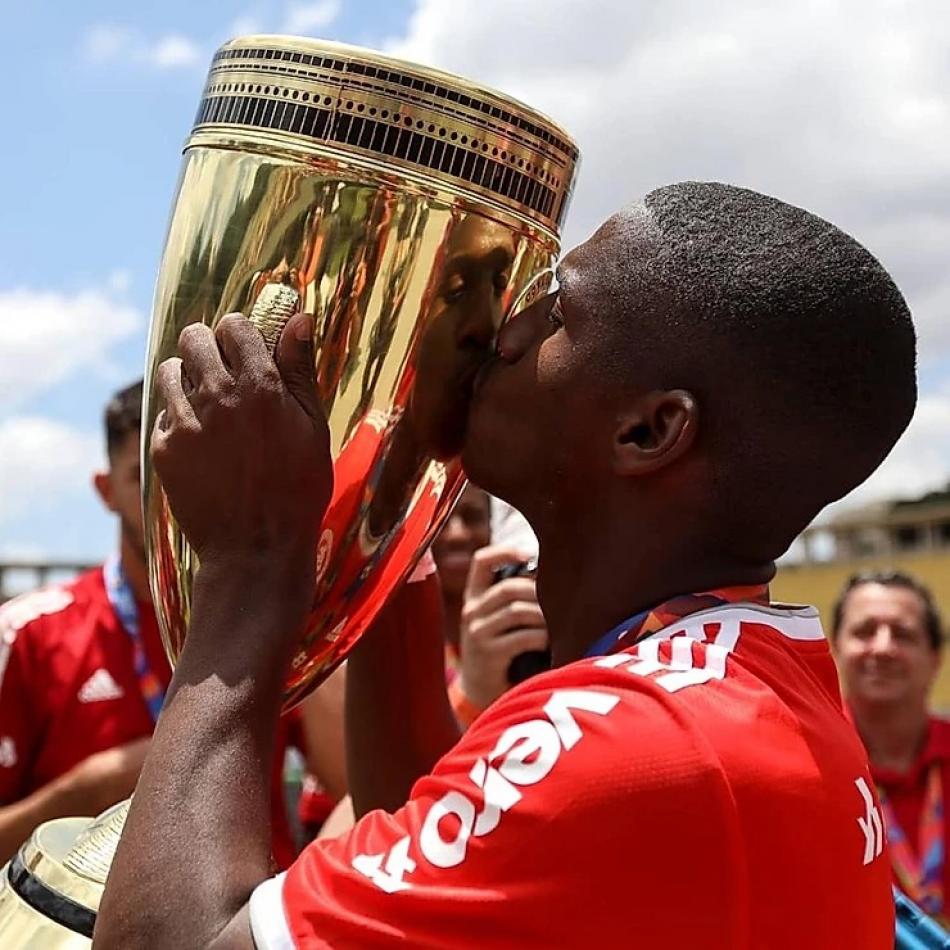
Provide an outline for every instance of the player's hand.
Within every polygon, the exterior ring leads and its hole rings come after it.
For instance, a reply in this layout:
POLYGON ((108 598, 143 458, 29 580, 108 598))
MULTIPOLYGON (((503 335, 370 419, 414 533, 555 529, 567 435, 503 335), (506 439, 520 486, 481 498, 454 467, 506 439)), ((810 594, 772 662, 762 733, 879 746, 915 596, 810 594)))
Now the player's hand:
POLYGON ((157 384, 164 408, 157 418, 150 453, 173 513, 202 565, 216 560, 232 566, 235 562, 309 562, 314 556, 320 523, 332 493, 333 477, 328 424, 316 397, 312 343, 313 325, 310 316, 298 313, 286 324, 273 359, 259 331, 239 313, 222 318, 215 332, 199 322, 185 327, 178 341, 179 357, 166 360, 158 369, 157 384))
POLYGON ((548 645, 548 634, 543 614, 538 603, 535 582, 531 577, 512 577, 493 584, 493 573, 499 567, 524 561, 524 557, 512 549, 489 546, 475 552, 466 586, 460 626, 460 685, 465 695, 473 704, 485 708, 510 687, 507 675, 511 660, 524 652, 544 650, 548 645))
POLYGON ((94 816, 131 795, 137 782, 149 748, 150 739, 144 738, 92 754, 72 768, 62 779, 75 815, 94 816))

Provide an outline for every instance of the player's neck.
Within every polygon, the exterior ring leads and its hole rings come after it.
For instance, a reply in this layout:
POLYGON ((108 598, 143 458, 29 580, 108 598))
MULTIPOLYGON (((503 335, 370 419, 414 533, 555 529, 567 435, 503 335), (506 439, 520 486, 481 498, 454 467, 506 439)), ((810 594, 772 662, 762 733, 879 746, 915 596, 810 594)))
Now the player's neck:
POLYGON ((582 657, 597 639, 636 613, 676 596, 730 586, 768 583, 775 574, 774 562, 754 564, 711 554, 686 535, 658 529, 628 534, 621 531, 598 531, 596 526, 581 538, 574 534, 559 538, 549 532, 540 538, 538 593, 549 627, 554 665, 559 666, 582 657))
POLYGON ((143 554, 134 543, 130 541, 123 536, 120 541, 120 558, 123 571, 137 601, 147 603, 151 601, 151 596, 148 579, 147 565, 143 554))
POLYGON ((869 759, 874 766, 902 773, 908 771, 919 754, 926 741, 928 726, 928 713, 925 702, 909 703, 903 700, 892 704, 864 703, 851 699, 849 703, 853 719, 867 751, 869 759))

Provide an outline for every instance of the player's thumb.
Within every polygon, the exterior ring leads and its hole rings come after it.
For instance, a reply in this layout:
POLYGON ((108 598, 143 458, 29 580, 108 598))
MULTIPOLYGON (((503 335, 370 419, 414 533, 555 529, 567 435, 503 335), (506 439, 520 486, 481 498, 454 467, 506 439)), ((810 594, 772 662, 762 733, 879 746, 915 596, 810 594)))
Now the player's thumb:
POLYGON ((315 420, 324 420, 324 414, 320 406, 315 383, 314 334, 314 321, 311 315, 303 313, 296 313, 287 322, 283 329, 275 351, 275 359, 284 383, 288 390, 310 417, 315 420))

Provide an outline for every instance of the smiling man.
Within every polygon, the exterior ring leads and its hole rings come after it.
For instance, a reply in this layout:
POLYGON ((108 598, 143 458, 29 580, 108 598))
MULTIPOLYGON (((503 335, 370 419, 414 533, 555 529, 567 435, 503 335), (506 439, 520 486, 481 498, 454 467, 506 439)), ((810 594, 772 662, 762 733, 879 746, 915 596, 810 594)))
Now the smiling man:
POLYGON ((950 868, 946 859, 948 841, 943 789, 950 787, 950 723, 929 713, 929 697, 942 660, 943 634, 941 620, 930 591, 911 576, 897 572, 875 572, 852 577, 840 595, 833 612, 832 641, 849 709, 867 750, 873 776, 882 796, 891 862, 898 885, 927 912, 946 919, 946 896, 950 891, 950 868))
POLYGON ((440 632, 384 623, 352 656, 348 670, 351 789, 359 821, 347 835, 309 847, 285 875, 269 878, 266 835, 267 781, 284 671, 310 606, 318 526, 333 486, 327 426, 314 398, 311 320, 298 315, 287 324, 273 363, 258 333, 240 316, 187 329, 159 378, 166 408, 154 434, 153 457, 176 516, 200 558, 189 634, 104 896, 96 940, 107 947, 629 946, 726 950, 884 950, 894 945, 893 910, 877 802, 861 741, 842 713, 835 669, 814 609, 770 605, 767 588, 776 560, 823 506, 852 489, 877 467, 908 423, 916 400, 914 330, 904 299, 880 264, 852 238, 807 212, 753 192, 718 184, 688 183, 661 188, 610 220, 562 262, 560 291, 530 307, 505 327, 471 401, 463 459, 471 478, 523 511, 540 539, 538 588, 556 667, 503 694, 460 739, 447 710, 440 632))

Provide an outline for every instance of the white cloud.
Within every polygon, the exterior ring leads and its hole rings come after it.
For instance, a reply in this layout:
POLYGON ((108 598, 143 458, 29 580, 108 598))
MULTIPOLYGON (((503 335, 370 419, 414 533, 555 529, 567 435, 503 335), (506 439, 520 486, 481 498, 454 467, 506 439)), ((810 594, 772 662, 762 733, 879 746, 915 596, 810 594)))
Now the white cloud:
POLYGON ((119 297, 114 290, 88 289, 75 294, 22 288, 0 291, 0 404, 7 413, 81 369, 101 370, 108 365, 108 354, 114 344, 140 331, 144 325, 144 317, 119 297))
POLYGON ((950 382, 935 391, 921 396, 913 421, 886 460, 866 482, 844 499, 827 509, 820 520, 825 521, 837 511, 876 501, 895 499, 912 499, 928 491, 943 488, 950 480, 950 382))
POLYGON ((312 35, 324 29, 336 20, 340 11, 340 0, 321 0, 315 3, 290 3, 286 10, 282 24, 281 31, 293 35, 312 35))
POLYGON ((82 49, 86 59, 90 62, 99 65, 119 63, 132 63, 162 70, 185 69, 206 65, 209 58, 207 51, 199 44, 182 34, 170 33, 154 38, 146 37, 141 31, 123 25, 111 24, 97 24, 90 28, 83 38, 82 49))
POLYGON ((225 37, 230 38, 241 36, 257 34, 265 32, 265 29, 260 19, 256 16, 249 14, 238 17, 232 22, 226 32, 225 37))
POLYGON ((122 56, 125 51, 133 46, 136 42, 134 32, 127 27, 111 24, 97 24, 88 30, 83 41, 83 50, 87 59, 95 63, 102 63, 111 61, 122 56))
MULTIPOLYGON (((641 0, 632 4, 587 0, 580 16, 574 0, 418 0, 405 34, 387 44, 391 53, 453 71, 503 90, 548 113, 574 135, 583 152, 580 175, 565 234, 566 248, 586 238, 610 213, 662 183, 686 179, 722 180, 755 188, 809 208, 851 232, 877 254, 904 291, 917 322, 923 368, 950 365, 950 94, 950 9, 944 0, 842 0, 836 1, 734 0, 713 4, 684 0, 641 0)), ((874 477, 834 508, 885 497, 908 496, 944 484, 950 477, 950 386, 923 393, 912 426, 874 477)))
POLYGON ((147 55, 152 64, 161 69, 187 68, 198 65, 205 65, 206 58, 200 46, 186 37, 179 35, 169 35, 159 39, 155 44, 147 49, 147 55))
POLYGON ((393 53, 454 71, 497 87, 547 112, 578 139, 584 160, 565 236, 567 247, 584 238, 612 211, 661 183, 691 178, 731 181, 771 193, 814 210, 848 230, 877 252, 904 289, 919 324, 924 358, 950 355, 950 271, 945 262, 950 216, 950 12, 944 0, 899 3, 892 0, 808 0, 793 5, 782 0, 736 0, 708 5, 688 0, 642 0, 634 4, 588 0, 580 17, 574 0, 453 0, 419 0, 404 36, 388 44, 393 53))
POLYGON ((35 416, 20 416, 0 421, 0 458, 4 459, 0 471, 0 524, 59 503, 65 498, 87 492, 90 474, 101 463, 102 451, 100 437, 52 420, 35 416))
POLYGON ((291 2, 284 5, 276 15, 264 17, 255 12, 241 15, 231 22, 225 31, 211 39, 197 40, 179 32, 167 33, 156 37, 147 35, 139 29, 122 24, 101 23, 91 26, 82 37, 81 49, 86 61, 97 65, 132 64, 160 70, 204 69, 209 64, 214 48, 220 42, 237 36, 270 32, 295 35, 318 35, 336 21, 341 11, 341 0, 318 0, 312 3, 291 2))

